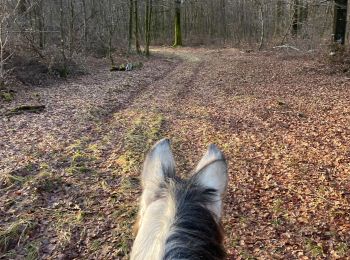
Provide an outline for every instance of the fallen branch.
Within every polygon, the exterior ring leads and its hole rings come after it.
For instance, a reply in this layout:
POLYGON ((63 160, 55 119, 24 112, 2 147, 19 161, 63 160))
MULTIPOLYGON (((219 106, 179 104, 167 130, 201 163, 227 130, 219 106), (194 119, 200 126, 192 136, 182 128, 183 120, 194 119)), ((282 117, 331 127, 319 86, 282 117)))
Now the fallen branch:
POLYGON ((10 116, 17 115, 27 112, 28 113, 38 113, 43 112, 46 106, 44 105, 32 105, 34 106, 29 105, 25 105, 23 106, 17 107, 13 109, 6 113, 6 116, 10 116))
POLYGON ((142 62, 138 62, 136 63, 132 63, 122 64, 118 66, 111 66, 113 67, 109 70, 112 72, 113 71, 131 71, 135 69, 140 68, 143 66, 142 62))
POLYGON ((273 47, 274 49, 281 48, 288 48, 292 49, 296 51, 300 51, 301 50, 293 46, 287 45, 280 45, 282 46, 277 46, 273 47))

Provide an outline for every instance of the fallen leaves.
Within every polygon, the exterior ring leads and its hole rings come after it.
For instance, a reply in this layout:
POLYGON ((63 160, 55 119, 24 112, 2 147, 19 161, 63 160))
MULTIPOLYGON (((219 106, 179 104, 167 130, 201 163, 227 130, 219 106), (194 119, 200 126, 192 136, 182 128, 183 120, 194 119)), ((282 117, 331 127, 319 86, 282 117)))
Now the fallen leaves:
MULTIPOLYGON (((109 73, 105 68, 91 75, 52 87, 36 90, 48 109, 39 114, 21 114, 1 123, 0 133, 2 137, 0 144, 1 167, 0 216, 0 229, 5 230, 16 222, 15 217, 35 216, 38 229, 31 230, 26 245, 15 246, 9 253, 20 255, 38 255, 43 258, 81 257, 127 259, 133 241, 132 226, 136 218, 140 191, 139 175, 145 152, 155 140, 164 136, 171 139, 178 172, 183 175, 189 175, 208 144, 215 143, 224 151, 229 163, 230 185, 225 201, 225 213, 223 221, 226 235, 225 246, 231 259, 279 259, 346 258, 350 252, 350 192, 350 94, 347 82, 342 75, 328 75, 318 70, 308 73, 310 67, 319 65, 308 57, 284 58, 275 54, 243 53, 230 48, 218 51, 186 48, 177 51, 162 48, 156 50, 158 57, 146 62, 143 69, 127 73, 109 73)), ((10 103, 17 107, 22 93, 16 93, 16 100, 10 103)), ((29 97, 32 90, 28 89, 23 92, 29 97)))

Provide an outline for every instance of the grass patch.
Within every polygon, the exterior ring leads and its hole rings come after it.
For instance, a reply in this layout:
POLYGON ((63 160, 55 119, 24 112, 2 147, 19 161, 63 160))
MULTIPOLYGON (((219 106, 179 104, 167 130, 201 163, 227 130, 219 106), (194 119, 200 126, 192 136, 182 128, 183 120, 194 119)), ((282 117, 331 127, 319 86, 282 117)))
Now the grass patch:
POLYGON ((17 246, 23 241, 26 241, 31 231, 35 228, 36 224, 33 220, 29 219, 21 219, 17 221, 12 223, 7 227, 1 228, 0 231, 0 252, 4 252, 5 253, 10 250, 15 248, 17 246))
POLYGON ((283 207, 284 203, 282 199, 275 199, 273 202, 273 207, 272 209, 275 215, 277 215, 283 212, 283 207))
POLYGON ((2 92, 0 96, 2 100, 6 102, 10 102, 13 101, 14 97, 14 95, 12 93, 8 92, 2 92))
POLYGON ((322 256, 324 252, 323 249, 322 245, 320 245, 313 241, 309 239, 307 239, 305 247, 307 252, 313 257, 317 257, 322 256))
POLYGON ((14 175, 13 175, 9 173, 4 173, 6 174, 1 174, 0 179, 0 188, 4 188, 8 187, 12 185, 21 185, 26 182, 27 178, 25 177, 14 175))
POLYGON ((54 212, 54 216, 55 220, 53 225, 54 225, 55 232, 57 237, 58 245, 62 248, 64 248, 71 243, 72 237, 73 232, 79 227, 81 226, 84 220, 85 216, 85 212, 81 210, 75 211, 70 211, 68 212, 64 210, 58 210, 54 212))
POLYGON ((123 177, 121 181, 119 186, 118 191, 122 192, 124 191, 136 189, 138 187, 139 187, 140 182, 138 178, 134 177, 126 176, 124 177, 123 177))
POLYGON ((82 166, 86 163, 89 162, 90 158, 90 156, 86 154, 81 151, 78 151, 74 153, 72 157, 72 161, 71 164, 75 166, 82 166))
POLYGON ((37 164, 31 164, 30 162, 30 164, 10 172, 6 173, 0 175, 0 188, 6 188, 12 186, 17 186, 21 187, 30 180, 37 174, 39 173, 40 169, 37 164))
POLYGON ((72 166, 67 169, 67 173, 72 174, 84 174, 93 172, 93 170, 88 167, 84 166, 72 166))
POLYGON ((138 167, 142 162, 144 158, 144 154, 151 146, 156 140, 160 138, 162 126, 164 122, 164 119, 162 115, 154 113, 147 114, 143 114, 140 112, 142 114, 133 121, 126 134, 125 141, 125 152, 117 158, 116 162, 122 169, 123 173, 137 171, 138 167))
POLYGON ((76 221, 78 222, 82 222, 84 218, 86 215, 84 211, 80 210, 76 213, 76 221))
POLYGON ((132 221, 136 219, 136 217, 138 210, 136 203, 134 205, 130 204, 127 204, 119 205, 113 215, 116 220, 117 227, 117 231, 115 235, 119 238, 117 244, 118 256, 122 257, 127 256, 130 252, 131 247, 134 237, 132 233, 132 229, 131 226, 133 225, 132 221))
POLYGON ((28 184, 31 187, 38 193, 50 193, 62 187, 63 181, 60 176, 55 176, 54 173, 46 171, 41 171, 40 173, 29 181, 28 184))
POLYGON ((350 252, 350 248, 348 244, 343 242, 341 243, 339 243, 336 247, 336 252, 340 257, 344 257, 348 256, 350 252))
POLYGON ((79 140, 78 140, 74 143, 68 147, 70 159, 70 166, 66 169, 67 173, 72 174, 81 174, 92 173, 93 171, 89 165, 91 163, 95 160, 96 160, 99 155, 99 153, 97 145, 89 145, 88 140, 89 139, 83 138, 79 140))
POLYGON ((99 239, 95 239, 97 240, 92 241, 90 248, 93 252, 99 250, 101 248, 102 244, 102 243, 99 239))
POLYGON ((25 259, 28 260, 35 260, 39 259, 40 242, 31 242, 33 243, 29 243, 26 247, 26 255, 25 259))

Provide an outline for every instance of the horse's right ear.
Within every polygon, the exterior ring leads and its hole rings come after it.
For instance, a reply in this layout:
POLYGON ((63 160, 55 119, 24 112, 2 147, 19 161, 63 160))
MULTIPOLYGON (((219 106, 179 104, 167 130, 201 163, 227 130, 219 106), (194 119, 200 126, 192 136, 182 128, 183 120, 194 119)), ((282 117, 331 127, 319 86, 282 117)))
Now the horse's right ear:
POLYGON ((202 158, 196 168, 194 177, 198 183, 207 188, 211 189, 215 191, 215 197, 211 204, 207 206, 219 218, 221 217, 222 205, 222 199, 226 190, 228 182, 227 164, 223 154, 214 144, 209 146, 207 151, 202 158))

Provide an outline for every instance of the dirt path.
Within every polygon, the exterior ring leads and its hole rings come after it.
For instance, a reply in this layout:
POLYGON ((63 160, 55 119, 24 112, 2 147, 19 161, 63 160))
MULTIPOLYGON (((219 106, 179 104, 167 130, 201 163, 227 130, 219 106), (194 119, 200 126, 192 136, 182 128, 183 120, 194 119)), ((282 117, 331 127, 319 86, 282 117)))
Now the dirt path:
POLYGON ((184 48, 175 50, 161 48, 152 50, 156 57, 145 63, 144 69, 127 73, 110 73, 103 69, 83 78, 48 88, 28 90, 23 97, 12 103, 12 107, 29 101, 46 105, 46 112, 39 114, 24 114, 1 120, 0 165, 1 182, 0 201, 0 250, 5 258, 32 255, 45 259, 100 258, 126 258, 132 243, 131 227, 137 211, 136 199, 140 192, 138 177, 144 153, 154 141, 164 136, 171 138, 179 172, 185 176, 191 171, 209 143, 215 142, 223 149, 229 162, 230 184, 226 199, 224 224, 229 258, 254 259, 298 259, 344 257, 350 253, 350 149, 350 81, 345 76, 326 74, 321 65, 309 58, 288 56, 274 53, 243 53, 234 49, 213 50, 184 48), (6 245, 2 243, 4 237, 8 238, 6 245))

